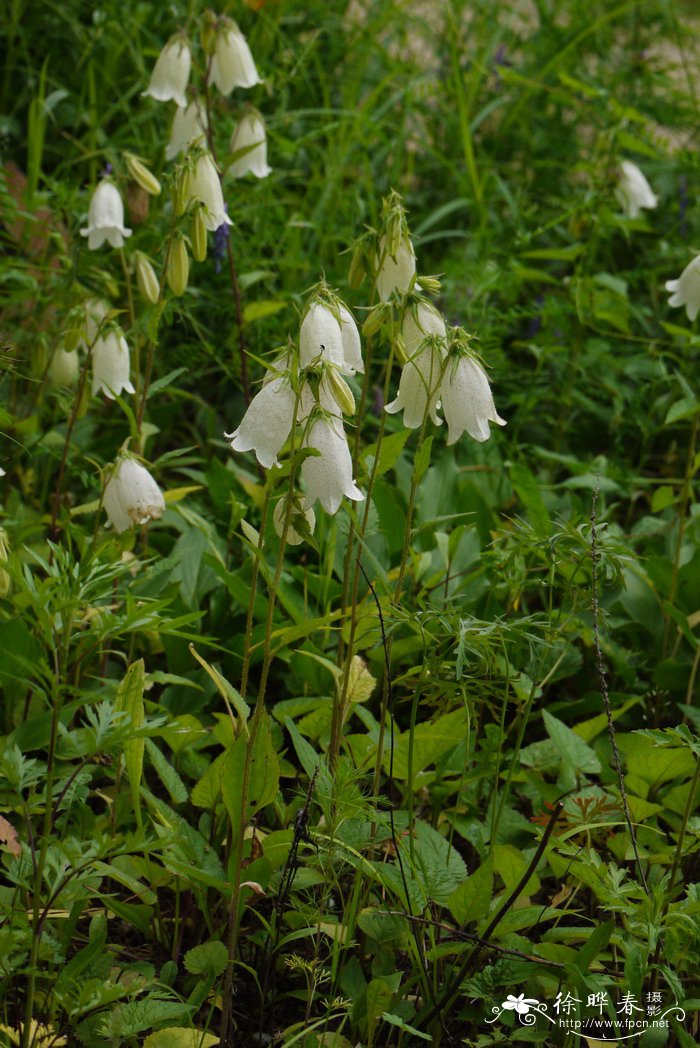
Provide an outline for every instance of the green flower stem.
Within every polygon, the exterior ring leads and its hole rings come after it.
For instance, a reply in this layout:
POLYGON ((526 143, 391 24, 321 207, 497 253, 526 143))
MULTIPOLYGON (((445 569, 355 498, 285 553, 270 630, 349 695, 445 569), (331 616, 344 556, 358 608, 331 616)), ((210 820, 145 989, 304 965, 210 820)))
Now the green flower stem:
MULTIPOLYGON (((678 520, 678 529, 674 553, 668 599, 669 604, 673 605, 677 595, 682 549, 688 515, 688 511, 693 491, 693 477, 695 473, 695 460, 696 456, 698 431, 700 423, 700 414, 696 413, 693 419, 690 436, 686 464, 677 516, 678 520)), ((671 617, 667 615, 664 634, 663 651, 667 655, 670 641, 672 621, 671 617)))
MULTIPOLYGON (((253 754, 265 706, 265 694, 270 666, 273 658, 271 641, 276 597, 284 565, 285 553, 293 509, 292 495, 296 477, 296 468, 293 464, 289 480, 289 492, 280 540, 274 577, 269 587, 265 633, 264 656, 258 692, 246 748, 241 789, 241 813, 238 826, 232 829, 236 836, 233 854, 234 867, 232 879, 232 890, 228 913, 229 933, 227 947, 227 963, 222 992, 222 1013, 220 1037, 222 1048, 228 1048, 233 986, 239 929, 242 867, 245 832, 248 822, 247 814, 253 754)), ((254 596, 249 604, 250 633, 246 630, 246 643, 249 648, 252 631, 252 610, 254 596)), ((294 463, 294 440, 295 432, 293 428, 290 443, 290 458, 294 463)), ((296 396, 294 418, 297 414, 300 396, 300 391, 296 396)), ((258 550, 262 548, 263 532, 261 528, 258 550)), ((259 554, 255 562, 259 565, 259 554)))
MULTIPOLYGON (((347 698, 354 643, 357 627, 357 606, 360 576, 360 568, 359 557, 355 557, 355 537, 362 541, 366 533, 372 502, 372 495, 377 475, 381 447, 385 432, 386 413, 382 411, 376 445, 376 452, 368 480, 366 497, 359 532, 355 527, 355 519, 351 517, 351 525, 348 537, 344 568, 343 590, 341 606, 345 609, 347 605, 347 584, 354 560, 354 571, 350 596, 350 628, 343 666, 342 683, 337 695, 334 695, 330 741, 327 757, 331 769, 336 762, 340 747, 340 742, 347 698)), ((387 365, 383 393, 383 397, 385 404, 388 396, 394 352, 392 339, 387 365)), ((356 440, 354 464, 357 469, 357 454, 359 447, 359 426, 356 435, 356 440)), ((368 358, 364 376, 369 373, 370 358, 368 358)), ((365 380, 363 384, 363 396, 365 396, 368 384, 365 380)), ((342 657, 342 650, 339 643, 339 662, 342 657)), ((360 418, 365 404, 361 401, 360 418)))
POLYGON ((132 277, 126 259, 125 252, 122 247, 118 252, 123 270, 128 306, 129 328, 133 333, 133 349, 132 372, 134 376, 135 396, 138 400, 139 395, 141 378, 140 373, 140 341, 135 329, 135 312, 132 277))
POLYGON ((72 618, 68 617, 61 647, 54 650, 54 667, 51 724, 46 776, 45 796, 41 842, 34 870, 32 889, 32 938, 28 968, 28 977, 25 1004, 25 1019, 22 1031, 22 1048, 31 1048, 31 1024, 33 1017, 37 970, 44 919, 41 906, 41 891, 49 845, 52 837, 53 814, 53 791, 55 783, 55 766, 59 719, 62 707, 63 681, 64 671, 67 666, 69 641, 72 628, 72 618))
POLYGON ((143 448, 142 432, 146 405, 151 379, 157 340, 158 329, 165 304, 165 297, 166 274, 175 234, 175 225, 172 226, 168 239, 160 278, 158 299, 155 307, 156 313, 147 343, 147 351, 142 390, 136 417, 137 445, 137 451, 142 454, 143 448))

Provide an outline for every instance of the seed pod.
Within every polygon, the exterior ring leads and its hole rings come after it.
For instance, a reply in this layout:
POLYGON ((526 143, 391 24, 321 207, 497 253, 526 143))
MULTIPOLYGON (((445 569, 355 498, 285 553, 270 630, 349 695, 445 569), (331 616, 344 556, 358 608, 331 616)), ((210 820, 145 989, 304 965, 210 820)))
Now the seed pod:
POLYGON ((182 238, 177 238, 172 246, 168 261, 167 274, 167 282, 174 295, 181 296, 187 288, 189 273, 189 259, 185 243, 182 238))
POLYGON ((327 379, 333 396, 343 414, 352 416, 355 412, 356 405, 351 391, 348 385, 339 373, 334 369, 330 369, 327 374, 327 379))
POLYGON ((158 303, 160 292, 159 282, 152 265, 145 255, 140 252, 136 252, 136 267, 137 283, 141 294, 146 301, 154 305, 158 303))
POLYGON ((195 209, 192 220, 191 239, 191 243, 193 255, 196 261, 201 262, 205 261, 207 254, 207 230, 203 213, 203 206, 201 205, 195 209))
POLYGON ((126 164, 129 174, 134 181, 150 195, 155 196, 159 195, 161 191, 161 184, 155 176, 137 157, 130 153, 126 153, 125 158, 126 164))

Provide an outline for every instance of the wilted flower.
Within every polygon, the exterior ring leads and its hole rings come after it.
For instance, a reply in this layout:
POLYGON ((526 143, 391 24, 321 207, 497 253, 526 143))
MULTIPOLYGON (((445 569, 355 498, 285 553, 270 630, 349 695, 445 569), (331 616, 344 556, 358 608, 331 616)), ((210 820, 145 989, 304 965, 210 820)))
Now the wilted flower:
POLYGON ((396 289, 402 294, 408 290, 415 276, 416 270, 415 256, 412 245, 407 235, 401 238, 395 257, 390 255, 387 237, 383 236, 380 241, 377 263, 378 269, 376 281, 377 291, 382 301, 387 301, 396 289))
POLYGON ((169 142, 166 147, 166 159, 171 160, 181 152, 196 143, 205 141, 208 128, 208 121, 206 111, 199 100, 192 101, 184 108, 177 107, 174 115, 169 142))
POLYGON ((620 172, 615 194, 625 214, 629 217, 635 219, 639 214, 641 209, 654 209, 657 205, 657 198, 641 170, 632 161, 624 160, 620 164, 620 172))
POLYGON ((361 352, 361 344, 360 335, 352 313, 341 302, 339 311, 344 363, 344 370, 349 374, 364 373, 364 364, 361 352))
POLYGON ((362 501, 365 497, 356 485, 352 475, 352 460, 346 436, 340 420, 324 414, 311 423, 303 445, 315 449, 321 454, 305 457, 300 470, 306 489, 305 508, 311 508, 318 499, 326 511, 333 516, 337 511, 344 496, 354 501, 362 501))
MULTIPOLYGON (((303 528, 303 520, 305 519, 309 532, 313 533, 315 526, 315 514, 312 508, 304 509, 298 497, 292 497, 292 506, 289 526, 287 530, 286 540, 289 545, 298 545, 304 541, 304 535, 297 531, 294 525, 303 528)), ((289 496, 284 496, 276 505, 273 514, 273 526, 278 536, 282 537, 287 512, 289 496)))
POLYGON ((236 23, 228 18, 222 18, 217 36, 208 76, 208 83, 213 84, 225 95, 229 95, 234 87, 249 88, 261 82, 248 44, 236 23))
POLYGON ((666 290, 672 292, 668 305, 675 307, 685 306, 688 318, 691 322, 695 320, 700 310, 700 254, 688 264, 678 279, 667 281, 665 285, 666 290))
POLYGON ((446 328, 442 317, 434 308, 424 303, 419 303, 415 312, 411 309, 406 310, 401 328, 407 359, 402 369, 398 395, 395 400, 386 406, 385 410, 392 414, 404 410, 403 421, 406 428, 417 428, 421 426, 427 413, 436 425, 441 425, 441 420, 437 415, 437 408, 440 397, 439 387, 446 353, 444 345, 436 343, 436 338, 444 340, 446 336, 446 328), (428 336, 436 337, 428 340, 428 336))
POLYGON ((74 385, 77 380, 80 371, 78 350, 67 351, 59 347, 53 353, 47 372, 47 376, 51 385, 57 387, 74 385))
POLYGON ((269 175, 273 169, 267 164, 267 146, 265 125, 261 116, 257 110, 249 109, 241 117, 232 134, 229 147, 229 152, 236 155, 229 166, 228 171, 232 176, 238 178, 250 173, 259 178, 263 178, 269 175))
POLYGON ((507 423, 497 414, 487 376, 480 364, 470 356, 465 354, 449 361, 440 386, 439 392, 445 417, 449 427, 447 445, 455 443, 465 431, 474 439, 480 442, 486 441, 490 437, 489 421, 502 426, 507 423))
POLYGON ((227 214, 218 173, 212 157, 210 153, 205 152, 197 159, 194 170, 188 183, 188 196, 190 201, 198 200, 205 205, 205 213, 204 217, 206 228, 210 231, 214 231, 222 224, 232 224, 227 214))
POLYGON ((163 494, 147 469, 136 460, 128 456, 123 456, 117 462, 109 476, 104 488, 103 503, 109 520, 118 533, 160 517, 166 508, 163 494))
POLYGON ((111 181, 104 179, 97 186, 90 201, 87 227, 80 230, 82 236, 88 237, 88 246, 90 250, 98 249, 106 239, 113 248, 121 248, 124 244, 124 238, 130 236, 132 231, 124 227, 124 209, 122 199, 116 187, 111 181))
POLYGON ((97 338, 94 344, 92 354, 92 395, 102 391, 109 399, 113 399, 123 391, 134 394, 135 390, 130 380, 130 361, 129 350, 125 337, 111 329, 105 334, 97 338))
POLYGON ((186 90, 189 79, 191 64, 191 54, 187 38, 182 34, 176 34, 168 42, 160 53, 153 69, 148 87, 142 94, 163 102, 174 100, 181 108, 187 107, 186 90))
POLYGON ((340 324, 328 306, 317 300, 311 304, 305 315, 300 328, 299 345, 301 366, 305 368, 320 357, 342 368, 344 360, 344 352, 342 334, 340 324))
POLYGON ((251 402, 237 430, 230 434, 225 434, 233 450, 243 452, 253 449, 260 464, 267 469, 279 465, 277 457, 289 436, 294 422, 296 395, 287 376, 279 375, 264 385, 251 402))

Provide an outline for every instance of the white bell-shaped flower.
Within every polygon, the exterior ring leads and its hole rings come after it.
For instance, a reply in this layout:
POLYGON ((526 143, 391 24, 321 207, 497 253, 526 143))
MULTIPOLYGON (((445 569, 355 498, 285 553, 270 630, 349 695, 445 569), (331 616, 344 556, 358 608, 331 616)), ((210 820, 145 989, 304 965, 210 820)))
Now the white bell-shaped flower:
POLYGON ((489 421, 502 426, 507 424, 497 413, 486 373, 478 362, 465 354, 457 360, 449 361, 440 386, 440 396, 445 417, 449 427, 447 445, 455 443, 465 431, 474 439, 480 442, 486 441, 490 435, 489 421))
POLYGON ((627 216, 634 219, 640 214, 641 209, 654 209, 657 205, 657 198, 642 171, 632 161, 624 160, 620 164, 620 170, 619 179, 615 191, 616 196, 623 211, 627 216))
POLYGON ((267 469, 279 465, 277 457, 289 436, 293 425, 296 396, 287 377, 282 375, 273 379, 261 388, 250 404, 237 430, 230 434, 226 434, 233 450, 241 452, 253 450, 260 464, 267 469))
POLYGON ((119 459, 109 475, 103 491, 103 503, 109 521, 118 533, 146 523, 150 520, 159 518, 166 508, 164 497, 157 484, 147 469, 133 458, 125 456, 119 459))
POLYGON ((230 154, 237 154, 228 168, 228 173, 237 179, 250 173, 259 178, 263 178, 269 175, 273 169, 267 164, 267 145, 265 125, 261 116, 257 110, 250 109, 242 115, 232 134, 229 147, 230 154))
POLYGON ((113 329, 96 339, 92 352, 92 394, 96 395, 101 390, 108 399, 113 399, 124 391, 133 394, 134 388, 130 380, 130 358, 128 345, 125 338, 113 329))
POLYGON ((437 416, 437 408, 440 397, 440 384, 446 352, 444 347, 425 342, 427 336, 436 336, 443 339, 447 336, 443 318, 435 308, 420 302, 415 313, 410 309, 406 310, 402 324, 402 331, 407 359, 402 370, 397 398, 384 409, 391 414, 404 410, 403 421, 407 428, 419 428, 427 414, 437 426, 443 421, 437 416))
POLYGON ((382 301, 387 301, 396 289, 402 295, 409 289, 416 272, 416 262, 413 247, 407 236, 402 238, 395 257, 390 256, 386 237, 382 236, 379 247, 378 268, 376 283, 379 296, 382 301))
POLYGON ((90 250, 95 250, 102 246, 105 240, 114 248, 123 248, 125 238, 131 236, 132 230, 124 227, 124 209, 122 199, 116 187, 111 181, 104 179, 97 186, 90 201, 87 227, 80 230, 81 235, 88 238, 88 246, 90 250))
POLYGON ((688 318, 691 322, 695 320, 700 310, 700 255, 691 261, 683 271, 678 279, 667 281, 665 285, 666 290, 672 293, 669 303, 670 307, 678 307, 685 306, 688 318))
POLYGON ((227 95, 236 87, 249 88, 261 82, 247 41, 236 23, 227 17, 221 20, 209 71, 208 83, 215 85, 222 94, 227 95))
POLYGON ((311 304, 301 324, 299 337, 300 363, 301 367, 307 367, 315 360, 321 357, 342 368, 344 361, 344 350, 342 333, 340 324, 328 306, 319 301, 311 304))
POLYGON ((47 377, 51 386, 55 388, 74 385, 78 378, 80 370, 79 354, 77 350, 67 351, 59 347, 53 353, 47 372, 47 377))
POLYGON ((362 356, 360 335, 352 313, 341 303, 340 308, 340 322, 344 364, 343 369, 347 374, 364 373, 364 362, 362 356))
POLYGON ((197 160, 189 182, 189 200, 199 200, 204 206, 204 220, 206 228, 210 231, 214 231, 224 224, 231 225, 231 221, 226 213, 220 179, 210 152, 205 152, 197 160))
POLYGON ((208 125, 206 110, 199 101, 192 101, 184 108, 178 107, 175 112, 171 129, 170 139, 166 147, 166 160, 173 160, 180 152, 185 151, 192 145, 199 142, 203 144, 206 140, 208 125))
POLYGON ((362 501, 365 497, 356 485, 352 475, 352 460, 345 432, 339 420, 321 416, 311 423, 305 438, 304 446, 316 449, 321 455, 305 457, 301 467, 302 476, 306 489, 305 508, 311 508, 318 499, 326 512, 332 515, 336 513, 344 496, 353 501, 362 501))
POLYGON ((186 91, 189 79, 191 66, 191 51, 186 38, 181 34, 177 34, 169 40, 160 53, 153 69, 148 87, 142 94, 163 102, 174 100, 181 109, 187 106, 186 91))
MULTIPOLYGON (((299 533, 294 526, 294 520, 302 514, 306 520, 309 531, 313 533, 315 526, 315 514, 312 508, 305 509, 297 498, 294 498, 291 512, 290 523, 287 531, 286 540, 289 545, 300 545, 304 540, 304 535, 299 533)), ((273 512, 273 526, 278 536, 282 538, 288 505, 288 496, 284 496, 277 504, 273 512)))

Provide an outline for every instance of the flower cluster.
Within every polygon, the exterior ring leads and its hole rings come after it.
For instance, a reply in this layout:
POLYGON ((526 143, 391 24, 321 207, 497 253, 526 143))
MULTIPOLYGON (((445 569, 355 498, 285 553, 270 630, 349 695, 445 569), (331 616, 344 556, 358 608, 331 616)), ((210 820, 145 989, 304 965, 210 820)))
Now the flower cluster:
MULTIPOLYGON (((271 366, 260 391, 253 399, 238 428, 227 436, 234 451, 254 451, 259 462, 266 470, 279 465, 278 456, 288 441, 299 450, 307 450, 301 465, 301 477, 305 490, 304 499, 298 501, 298 513, 306 516, 307 526, 313 527, 312 508, 318 500, 327 513, 336 514, 344 497, 356 502, 365 498, 353 479, 353 467, 342 415, 354 413, 354 398, 342 374, 352 375, 363 370, 359 333, 351 312, 323 286, 311 299, 303 316, 300 328, 298 346, 291 346, 271 366)), ((280 531, 288 510, 275 508, 274 524, 280 531)))

